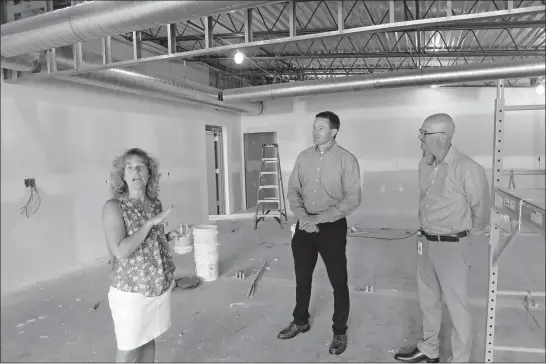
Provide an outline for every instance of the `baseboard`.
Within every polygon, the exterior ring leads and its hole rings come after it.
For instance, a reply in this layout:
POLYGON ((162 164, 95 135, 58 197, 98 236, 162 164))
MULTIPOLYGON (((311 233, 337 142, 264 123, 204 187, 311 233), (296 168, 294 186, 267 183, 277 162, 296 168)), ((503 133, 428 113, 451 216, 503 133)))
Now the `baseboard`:
MULTIPOLYGON (((235 220, 254 219, 255 217, 255 213, 253 212, 242 212, 240 213, 236 213, 228 215, 209 215, 209 220, 214 221, 231 220, 235 220)), ((287 216, 292 217, 294 216, 292 212, 291 211, 287 211, 287 216)))

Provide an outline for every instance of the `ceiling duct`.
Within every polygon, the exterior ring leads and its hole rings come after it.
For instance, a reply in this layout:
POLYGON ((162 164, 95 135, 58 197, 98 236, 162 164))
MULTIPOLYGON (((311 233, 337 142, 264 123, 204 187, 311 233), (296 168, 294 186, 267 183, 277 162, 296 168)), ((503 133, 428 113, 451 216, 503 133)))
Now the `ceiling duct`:
MULTIPOLYGON (((195 82, 172 80, 150 75, 127 68, 111 68, 109 69, 101 70, 72 75, 56 76, 55 78, 68 81, 130 93, 169 101, 190 103, 208 107, 218 110, 255 115, 261 114, 264 106, 260 103, 227 104, 217 99, 221 90, 199 84, 195 82)), ((22 56, 10 58, 2 57, 2 68, 15 65, 22 71, 29 72, 38 72, 47 67, 46 55, 42 52, 37 59, 33 56, 22 56), (20 64, 16 64, 18 60, 20 64)), ((73 51, 70 46, 56 49, 56 63, 59 71, 73 68, 73 51)), ((82 64, 82 70, 88 64, 100 64, 103 57, 85 52, 84 59, 89 61, 82 64)))
POLYGON ((449 67, 435 67, 406 71, 397 71, 359 76, 348 76, 318 80, 284 83, 225 90, 219 95, 221 100, 228 103, 251 102, 283 98, 342 92, 360 91, 368 89, 377 89, 449 84, 478 81, 490 81, 500 79, 509 79, 545 76, 545 59, 527 59, 518 61, 472 64, 449 67))
POLYGON ((145 29, 154 28, 205 16, 233 11, 280 2, 278 1, 152 1, 91 1, 73 6, 5 24, 0 27, 1 39, 1 56, 10 57, 59 47, 145 29))
POLYGON ((23 72, 30 72, 34 73, 38 70, 40 66, 39 60, 41 53, 32 53, 8 58, 1 55, 1 68, 3 68, 23 72))

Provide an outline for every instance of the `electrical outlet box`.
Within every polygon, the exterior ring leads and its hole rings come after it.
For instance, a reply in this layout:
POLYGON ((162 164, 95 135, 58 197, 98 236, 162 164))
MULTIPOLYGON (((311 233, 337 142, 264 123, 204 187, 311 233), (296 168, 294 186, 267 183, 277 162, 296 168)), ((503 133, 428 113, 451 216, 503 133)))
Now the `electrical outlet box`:
POLYGON ((29 179, 24 179, 25 188, 26 187, 35 187, 35 179, 33 178, 27 178, 29 179))
POLYGON ((514 211, 515 211, 515 208, 516 202, 512 200, 510 202, 510 209, 514 211))

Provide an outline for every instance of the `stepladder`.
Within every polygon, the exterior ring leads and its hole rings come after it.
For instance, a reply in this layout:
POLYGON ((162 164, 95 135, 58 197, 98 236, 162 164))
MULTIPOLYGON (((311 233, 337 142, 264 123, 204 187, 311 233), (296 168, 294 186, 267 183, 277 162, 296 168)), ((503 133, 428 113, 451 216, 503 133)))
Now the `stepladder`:
POLYGON ((257 196, 257 200, 254 229, 257 229, 258 223, 268 217, 273 217, 280 225, 282 230, 284 227, 283 217, 285 222, 287 220, 286 205, 284 189, 281 168, 279 150, 278 144, 262 144, 261 162, 259 176, 257 196))

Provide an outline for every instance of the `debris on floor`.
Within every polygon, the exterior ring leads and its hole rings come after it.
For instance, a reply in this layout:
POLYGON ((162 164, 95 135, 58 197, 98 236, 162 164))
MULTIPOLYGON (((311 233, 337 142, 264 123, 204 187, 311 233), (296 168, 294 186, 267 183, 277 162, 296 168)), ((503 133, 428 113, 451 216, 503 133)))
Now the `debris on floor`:
POLYGON ((254 294, 256 289, 257 283, 263 274, 269 264, 269 260, 267 260, 262 267, 256 278, 253 283, 248 294, 249 297, 252 298, 254 294))
MULTIPOLYGON (((311 311, 316 332, 295 338, 302 350, 295 350, 293 344, 279 341, 275 334, 284 327, 293 307, 295 291, 293 260, 288 230, 281 234, 274 220, 269 228, 265 223, 255 232, 251 223, 235 225, 224 224, 219 232, 222 243, 219 249, 222 278, 189 291, 174 292, 172 296, 172 328, 157 340, 157 362, 210 362, 215 358, 221 362, 273 362, 285 357, 295 362, 323 361, 348 361, 393 362, 395 353, 404 353, 417 338, 420 327, 419 302, 415 293, 416 286, 414 261, 406 259, 386 259, 398 249, 402 258, 414 253, 414 249, 402 241, 385 244, 360 244, 356 239, 347 244, 347 251, 351 305, 359 314, 352 318, 349 346, 344 358, 332 357, 328 353, 333 302, 332 290, 323 261, 319 259, 314 275, 311 311), (245 296, 267 260, 271 261, 257 282, 253 299, 245 296), (244 272, 244 280, 237 279, 237 272, 244 272), (266 249, 265 244, 273 244, 273 249, 266 249), (400 344, 400 348, 389 345, 400 344)), ((43 288, 36 287, 10 299, 14 302, 6 309, 2 307, 5 328, 2 333, 2 362, 69 361, 107 362, 115 358, 115 330, 106 298, 109 286, 105 279, 111 268, 102 264, 83 278, 78 275, 43 288), (99 303, 94 312, 89 312, 99 303)), ((502 324, 497 333, 501 339, 508 339, 515 327, 525 327, 524 295, 509 303, 519 308, 519 313, 502 324)), ((195 276, 194 263, 189 255, 176 257, 176 290, 182 289, 179 278, 195 276)), ((522 339, 535 348, 541 338, 532 317, 528 317, 528 331, 521 330, 522 339)), ((542 326, 539 315, 543 313, 544 301, 534 295, 527 299, 529 308, 542 326), (539 313, 532 303, 540 303, 539 313)), ((475 342, 484 343, 485 325, 478 325, 474 332, 475 342)), ((481 306, 484 301, 479 300, 480 310, 472 306, 476 319, 482 320, 486 309, 481 306)), ((373 235, 402 235, 403 230, 390 232, 379 230, 380 224, 373 235)), ((472 361, 483 360, 480 348, 473 351, 472 361)), ((536 277, 536 286, 544 281, 542 275, 536 277)), ((483 286, 487 288, 487 277, 484 273, 483 286)), ((517 358, 506 357, 506 361, 517 358)))
POLYGON ((363 287, 357 287, 356 289, 357 291, 362 292, 373 293, 374 291, 374 286, 372 285, 366 285, 363 287))
POLYGON ((17 324, 16 328, 19 328, 24 326, 28 324, 36 321, 36 319, 31 319, 27 320, 25 323, 21 323, 17 324))
POLYGON ((189 277, 184 277, 176 279, 175 280, 175 286, 172 291, 179 289, 191 289, 195 288, 200 285, 200 280, 198 277, 194 276, 187 276, 189 277))
POLYGON ((233 307, 240 306, 247 307, 248 305, 247 303, 243 302, 238 302, 234 303, 231 303, 230 305, 231 309, 233 307))
POLYGON ((235 277, 235 278, 243 280, 247 278, 245 272, 241 270, 241 271, 236 272, 235 277))

